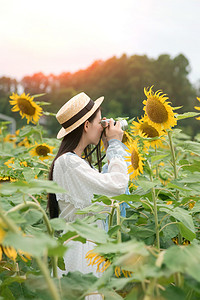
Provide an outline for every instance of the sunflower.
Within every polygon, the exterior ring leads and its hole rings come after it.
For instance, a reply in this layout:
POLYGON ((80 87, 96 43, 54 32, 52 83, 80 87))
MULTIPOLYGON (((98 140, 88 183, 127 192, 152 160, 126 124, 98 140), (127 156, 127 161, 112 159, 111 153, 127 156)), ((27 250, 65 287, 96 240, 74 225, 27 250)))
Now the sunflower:
POLYGON ((127 147, 126 151, 130 153, 131 155, 124 158, 126 158, 125 160, 132 163, 128 166, 128 172, 129 174, 132 173, 130 176, 130 179, 136 178, 140 173, 143 173, 143 162, 144 158, 142 156, 139 152, 138 145, 138 141, 136 140, 135 139, 132 143, 127 145, 127 147))
POLYGON ((4 163, 8 168, 12 168, 15 169, 10 165, 13 164, 14 164, 14 159, 15 161, 14 157, 11 157, 9 160, 4 163))
POLYGON ((4 140, 4 142, 14 143, 15 145, 16 139, 16 135, 14 134, 7 134, 3 140, 4 140))
POLYGON ((170 129, 177 124, 177 119, 176 121, 175 115, 173 111, 175 109, 170 106, 170 102, 166 101, 166 100, 170 99, 165 95, 167 94, 162 94, 162 90, 158 90, 155 94, 152 90, 152 86, 149 90, 149 91, 145 88, 144 87, 144 92, 147 98, 148 99, 143 101, 144 106, 145 116, 147 116, 149 121, 149 124, 153 126, 157 129, 159 130, 166 129, 170 129))
MULTIPOLYGON (((88 262, 88 266, 92 265, 97 265, 97 272, 104 272, 111 264, 110 260, 109 260, 103 256, 100 255, 96 253, 92 250, 88 251, 85 257, 88 262), (103 262, 104 263, 103 266, 102 265, 100 270, 100 266, 103 262)), ((117 266, 116 268, 115 266, 115 273, 116 277, 120 277, 121 276, 121 272, 125 277, 130 277, 132 273, 133 272, 131 272, 124 270, 117 266)))
POLYGON ((11 100, 9 101, 11 105, 15 105, 14 106, 12 109, 12 111, 19 111, 22 118, 22 120, 25 116, 27 120, 27 123, 31 122, 35 124, 37 123, 39 119, 42 114, 42 108, 32 100, 35 98, 28 95, 30 94, 25 95, 27 94, 24 93, 19 96, 18 94, 13 93, 10 97, 11 100))
POLYGON ((148 140, 148 144, 152 146, 153 148, 157 147, 162 146, 162 141, 165 140, 164 135, 167 133, 163 130, 160 130, 154 126, 149 124, 149 120, 146 116, 137 121, 136 123, 135 121, 132 122, 133 126, 131 126, 132 132, 134 135, 138 135, 145 138, 151 138, 148 140), (151 140, 152 139, 154 140, 151 140))
POLYGON ((34 156, 39 156, 39 159, 42 160, 48 159, 50 158, 49 154, 53 154, 53 150, 55 147, 50 146, 45 143, 41 144, 39 144, 36 142, 35 141, 35 146, 30 152, 31 155, 34 156))
POLYGON ((122 139, 122 143, 124 143, 127 147, 127 143, 128 144, 132 143, 133 139, 130 134, 126 131, 124 131, 124 134, 122 139))
MULTIPOLYGON (((200 107, 196 106, 194 107, 195 109, 200 111, 200 107)), ((197 99, 200 103, 200 98, 198 97, 197 98, 197 99)), ((198 120, 200 120, 200 117, 195 118, 198 120)))
POLYGON ((30 143, 27 137, 26 137, 18 143, 17 146, 22 147, 24 147, 29 148, 30 144, 30 143))
POLYGON ((0 183, 3 182, 13 182, 17 180, 9 176, 0 176, 0 183))

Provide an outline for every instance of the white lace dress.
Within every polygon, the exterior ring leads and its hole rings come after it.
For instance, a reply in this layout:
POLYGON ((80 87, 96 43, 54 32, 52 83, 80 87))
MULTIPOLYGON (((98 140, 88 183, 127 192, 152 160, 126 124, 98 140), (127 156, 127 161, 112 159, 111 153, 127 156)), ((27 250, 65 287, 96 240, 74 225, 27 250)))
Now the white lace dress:
MULTIPOLYGON (((120 141, 114 139, 109 141, 109 145, 106 153, 107 159, 109 162, 107 173, 100 173, 95 169, 91 168, 87 162, 75 154, 69 152, 59 157, 55 162, 53 173, 53 180, 68 191, 64 194, 60 193, 56 195, 59 206, 61 212, 59 217, 64 218, 68 222, 74 221, 76 218, 80 218, 83 216, 75 214, 77 210, 84 208, 90 205, 94 194, 100 194, 108 196, 113 196, 125 193, 129 178, 127 170, 127 165, 124 160, 124 156, 127 156, 127 152, 124 150, 123 145, 120 141)), ((96 273, 96 266, 87 266, 87 262, 85 258, 86 253, 94 248, 94 244, 90 242, 85 243, 70 241, 68 245, 72 246, 66 252, 64 259, 66 269, 65 274, 69 272, 78 271, 82 272, 84 274, 92 272, 96 277, 100 277, 100 273, 96 273)), ((86 297, 86 299, 93 300, 102 299, 97 295, 86 297)), ((103 227, 102 221, 98 221, 98 226, 103 227)), ((59 273, 60 277, 63 273, 60 269, 59 273)))

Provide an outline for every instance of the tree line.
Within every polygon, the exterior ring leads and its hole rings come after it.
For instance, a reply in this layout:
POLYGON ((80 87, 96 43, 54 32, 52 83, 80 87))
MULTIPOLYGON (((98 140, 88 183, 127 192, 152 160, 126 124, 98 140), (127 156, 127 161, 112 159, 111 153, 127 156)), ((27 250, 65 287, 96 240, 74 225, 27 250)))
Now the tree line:
MULTIPOLYGON (((46 108, 50 111, 55 113, 66 101, 79 92, 84 91, 94 100, 101 96, 105 97, 102 107, 102 115, 109 117, 141 117, 143 114, 143 102, 145 96, 143 91, 144 87, 149 87, 154 86, 154 91, 161 90, 169 96, 169 99, 174 107, 183 107, 177 112, 181 113, 189 111, 194 111, 194 107, 197 103, 196 98, 198 94, 197 88, 192 85, 188 78, 190 67, 188 60, 182 53, 173 58, 166 54, 160 55, 156 60, 145 56, 136 55, 128 56, 125 54, 118 58, 114 56, 106 60, 97 60, 85 70, 80 70, 74 73, 64 72, 57 76, 53 74, 46 76, 42 73, 37 73, 30 76, 26 76, 20 81, 6 77, 0 77, 0 112, 15 117, 19 126, 26 122, 21 120, 17 113, 10 112, 9 96, 12 92, 16 92, 20 84, 24 92, 33 95, 43 93, 47 93, 37 100, 46 101, 52 104, 46 108)), ((182 121, 180 125, 184 128, 187 133, 194 135, 198 132, 199 122, 193 118, 190 122, 182 121)), ((54 137, 59 127, 54 117, 48 117, 48 133, 54 137)))

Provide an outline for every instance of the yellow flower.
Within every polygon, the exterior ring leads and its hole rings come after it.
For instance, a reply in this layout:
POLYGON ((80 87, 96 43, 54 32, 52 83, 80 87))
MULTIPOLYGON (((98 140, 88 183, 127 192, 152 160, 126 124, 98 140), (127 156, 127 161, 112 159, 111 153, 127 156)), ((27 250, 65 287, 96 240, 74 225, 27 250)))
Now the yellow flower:
POLYGON ((29 166, 28 165, 26 161, 22 161, 21 163, 20 161, 20 165, 25 167, 29 166))
POLYGON ((122 143, 124 143, 127 147, 127 144, 132 143, 133 139, 130 134, 126 131, 124 131, 124 134, 122 139, 122 143))
MULTIPOLYGON (((197 110, 200 110, 200 107, 197 106, 193 107, 197 110)), ((200 98, 198 97, 197 98, 197 99, 200 103, 200 98)), ((195 118, 198 120, 200 120, 200 117, 195 118)))
POLYGON ((189 201, 188 205, 191 210, 194 206, 196 202, 192 200, 190 200, 190 203, 189 201))
POLYGON ((106 270, 109 266, 111 264, 109 260, 104 257, 97 254, 98 253, 93 252, 93 250, 89 250, 91 251, 88 251, 85 257, 88 262, 88 266, 93 265, 91 266, 96 265, 97 265, 97 270, 95 271, 99 272, 102 272, 106 270), (100 270, 100 266, 103 262, 104 263, 102 267, 101 268, 100 270))
POLYGON ((29 148, 30 144, 28 138, 26 137, 21 141, 17 144, 19 147, 20 147, 25 146, 23 147, 29 148))
POLYGON ((39 144, 36 142, 35 141, 35 146, 30 152, 31 155, 34 156, 39 156, 39 159, 42 160, 48 159, 50 158, 49 154, 53 154, 53 150, 55 147, 50 146, 45 143, 41 144, 39 144))
POLYGON ((3 253, 9 258, 14 261, 15 261, 17 257, 17 253, 24 261, 27 261, 27 259, 31 260, 31 256, 27 253, 21 250, 18 250, 18 252, 12 247, 7 246, 3 246, 2 243, 5 237, 6 233, 5 229, 6 227, 6 226, 0 219, 0 262, 2 259, 2 255, 3 253))
POLYGON ((8 168, 12 168, 11 164, 14 164, 14 157, 11 158, 7 161, 4 163, 8 168))
POLYGON ((4 227, 2 221, 0 223, 0 244, 1 244, 6 234, 5 229, 4 231, 4 227))
POLYGON ((42 108, 33 101, 34 97, 29 96, 29 94, 25 95, 27 94, 24 93, 20 95, 13 93, 10 97, 11 100, 9 101, 11 105, 15 105, 14 106, 12 109, 12 111, 19 111, 22 118, 22 120, 25 116, 27 120, 27 123, 31 122, 35 124, 36 123, 37 123, 39 119, 42 114, 42 108))
POLYGON ((16 179, 9 176, 0 176, 0 183, 3 182, 10 182, 8 181, 12 182, 16 181, 16 179))
POLYGON ((14 134, 7 134, 3 140, 5 141, 3 142, 15 143, 16 141, 16 135, 14 134))
POLYGON ((132 143, 127 145, 127 148, 129 148, 125 150, 131 154, 131 155, 124 158, 126 158, 125 161, 131 162, 131 165, 128 166, 128 172, 129 174, 132 173, 130 176, 130 179, 136 178, 140 173, 143 173, 143 162, 144 158, 142 156, 139 152, 138 145, 136 140, 135 139, 132 143))
MULTIPOLYGON (((131 126, 132 131, 134 135, 138 135, 142 137, 149 138, 148 144, 152 146, 153 148, 157 147, 162 146, 162 141, 165 140, 164 136, 166 133, 165 131, 161 130, 160 130, 154 126, 149 124, 149 120, 147 116, 146 116, 136 122, 134 121, 132 122, 133 126, 131 126)), ((146 144, 145 142, 144 140, 144 144, 146 144)))
POLYGON ((168 202, 165 204, 170 205, 174 202, 172 201, 166 201, 168 202))
MULTIPOLYGON (((91 251, 88 251, 85 257, 88 262, 88 266, 92 265, 97 265, 97 272, 104 272, 111 264, 111 262, 106 258, 94 252, 92 251, 94 250, 89 250, 91 251), (103 262, 104 263, 103 266, 102 265, 100 270, 100 266, 103 262)), ((116 268, 115 266, 115 273, 116 277, 120 277, 122 271, 122 274, 126 277, 130 277, 132 273, 133 272, 131 272, 124 270, 117 266, 116 268)))
POLYGON ((143 101, 144 106, 145 116, 147 116, 149 121, 149 124, 153 126, 158 130, 166 129, 170 129, 177 124, 177 121, 174 114, 173 109, 170 105, 170 102, 166 101, 166 100, 170 99, 165 95, 167 94, 162 94, 162 91, 158 90, 155 94, 152 90, 152 86, 148 91, 145 87, 144 92, 146 96, 147 98, 148 99, 143 101))

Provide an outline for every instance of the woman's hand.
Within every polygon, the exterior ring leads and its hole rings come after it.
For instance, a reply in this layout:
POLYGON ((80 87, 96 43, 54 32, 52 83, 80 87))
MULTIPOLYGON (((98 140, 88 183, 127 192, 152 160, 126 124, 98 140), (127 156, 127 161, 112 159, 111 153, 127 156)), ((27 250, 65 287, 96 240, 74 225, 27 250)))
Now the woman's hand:
POLYGON ((123 135, 124 133, 122 129, 121 128, 120 122, 118 120, 114 126, 114 121, 111 117, 108 127, 105 128, 105 135, 107 142, 112 139, 116 139, 120 141, 122 141, 123 135))

